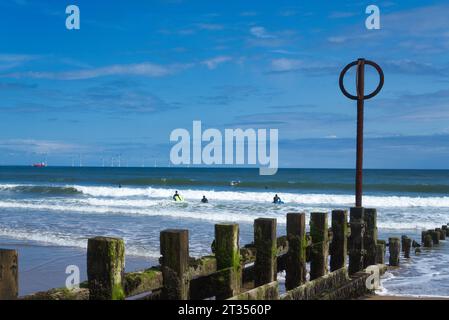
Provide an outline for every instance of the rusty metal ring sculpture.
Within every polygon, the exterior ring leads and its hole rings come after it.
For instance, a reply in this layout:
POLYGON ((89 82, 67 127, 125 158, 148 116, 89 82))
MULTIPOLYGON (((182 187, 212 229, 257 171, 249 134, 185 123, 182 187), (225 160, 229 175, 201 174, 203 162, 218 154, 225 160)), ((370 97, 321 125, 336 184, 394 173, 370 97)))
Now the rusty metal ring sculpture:
MULTIPOLYGON (((371 94, 361 97, 352 95, 348 92, 344 86, 344 78, 349 69, 360 64, 360 60, 351 63, 346 66, 342 71, 340 75, 339 81, 339 85, 342 92, 346 97, 353 100, 357 100, 361 99, 366 100, 370 99, 377 95, 381 90, 383 88, 384 82, 384 75, 383 71, 379 65, 372 61, 366 60, 364 60, 364 64, 370 65, 376 69, 379 75, 379 83, 377 87, 371 94)), ((357 86, 358 88, 358 83, 357 86)))
POLYGON ((342 92, 347 98, 357 101, 357 131, 356 154, 356 174, 355 189, 356 207, 362 207, 363 183, 363 148, 364 114, 364 101, 372 98, 380 92, 384 84, 384 74, 379 65, 371 61, 363 59, 358 59, 358 60, 350 63, 341 72, 339 80, 339 85, 342 92), (378 72, 380 81, 376 89, 371 94, 367 95, 364 94, 365 84, 365 65, 367 64, 375 68, 378 72), (349 69, 354 66, 357 66, 356 81, 356 86, 357 96, 351 94, 344 88, 344 78, 349 69))

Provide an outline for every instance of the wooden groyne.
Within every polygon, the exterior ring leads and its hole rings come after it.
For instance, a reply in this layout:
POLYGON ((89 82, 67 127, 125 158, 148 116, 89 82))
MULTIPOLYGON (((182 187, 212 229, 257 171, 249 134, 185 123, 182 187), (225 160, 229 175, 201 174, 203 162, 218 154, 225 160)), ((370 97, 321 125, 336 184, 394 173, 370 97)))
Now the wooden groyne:
POLYGON ((418 254, 422 246, 427 248, 437 245, 449 235, 448 226, 422 232, 421 244, 405 236, 398 238, 389 238, 388 242, 377 239, 377 209, 352 208, 348 210, 332 210, 331 215, 331 225, 329 229, 327 212, 314 212, 310 214, 310 231, 306 234, 305 213, 288 213, 286 221, 286 236, 277 237, 277 219, 258 218, 254 222, 254 241, 240 248, 239 242, 239 224, 215 224, 215 240, 211 247, 211 255, 193 259, 189 254, 189 230, 167 229, 160 233, 160 265, 138 272, 125 273, 125 246, 122 238, 96 237, 88 240, 87 253, 87 272, 88 280, 75 289, 54 289, 18 298, 18 251, 0 249, 0 299, 53 300, 121 300, 125 299, 174 300, 232 299, 237 300, 300 300, 323 299, 333 300, 357 298, 372 293, 371 278, 374 265, 381 274, 386 270, 385 260, 386 246, 389 251, 389 267, 398 267, 401 260, 409 258, 412 247, 418 254), (285 287, 278 278, 281 271, 285 274, 285 287))

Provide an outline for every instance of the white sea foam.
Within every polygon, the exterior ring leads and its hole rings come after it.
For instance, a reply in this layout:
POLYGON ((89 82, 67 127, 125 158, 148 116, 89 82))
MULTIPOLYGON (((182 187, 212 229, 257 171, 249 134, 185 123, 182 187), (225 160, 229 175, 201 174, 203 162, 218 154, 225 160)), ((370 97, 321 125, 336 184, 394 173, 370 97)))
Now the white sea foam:
MULTIPOLYGON (((398 196, 365 196, 364 199, 365 206, 384 207, 449 207, 449 197, 420 197, 398 196)), ((171 198, 174 191, 160 188, 127 188, 93 187, 88 187, 72 186, 76 189, 88 195, 96 196, 111 197, 145 196, 157 198, 171 198)), ((180 190, 185 199, 201 199, 205 193, 210 200, 245 201, 262 202, 266 202, 272 198, 272 193, 264 192, 257 192, 201 190, 190 190, 180 190)), ((286 193, 282 195, 283 201, 287 203, 316 204, 351 205, 354 200, 353 195, 317 194, 300 194, 286 193)))
MULTIPOLYGON (((46 204, 29 202, 28 203, 13 201, 0 201, 0 208, 34 210, 40 210, 52 212, 72 212, 90 214, 112 214, 135 215, 158 216, 163 216, 177 218, 182 218, 213 221, 216 222, 253 222, 253 221, 257 215, 253 214, 244 214, 238 213, 205 211, 199 212, 194 212, 186 210, 172 209, 161 211, 156 211, 149 209, 142 209, 138 210, 134 209, 118 208, 110 207, 106 206, 100 207, 57 204, 46 203, 46 204)), ((279 218, 280 222, 281 223, 285 221, 284 215, 271 215, 272 217, 279 218)))
MULTIPOLYGON (((75 189, 87 196, 115 198, 143 197, 154 199, 171 199, 175 190, 173 189, 146 187, 125 187, 121 188, 109 186, 94 186, 66 185, 59 187, 71 188, 75 189)), ((422 197, 400 196, 380 196, 368 195, 364 197, 364 206, 369 207, 397 208, 430 207, 449 208, 449 197, 422 197)), ((203 195, 207 195, 210 200, 215 201, 231 201, 260 202, 266 203, 272 199, 273 194, 269 192, 237 191, 219 191, 211 189, 196 190, 190 189, 180 190, 186 200, 196 200, 201 199, 203 195)), ((320 194, 282 193, 282 199, 287 203, 293 203, 305 205, 319 204, 330 205, 340 205, 351 206, 354 200, 353 195, 320 194)), ((34 185, 0 184, 0 190, 7 190, 26 186, 31 187, 34 185)))
MULTIPOLYGON (((18 240, 34 241, 35 242, 50 245, 73 247, 87 249, 87 238, 64 234, 57 232, 50 232, 48 231, 44 232, 41 230, 37 231, 20 229, 21 228, 10 229, 4 228, 0 228, 0 236, 18 240)), ((160 256, 159 252, 156 250, 152 250, 147 248, 143 248, 140 246, 126 245, 126 254, 130 255, 156 258, 160 256)))
MULTIPOLYGON (((365 206, 381 207, 445 207, 449 208, 449 197, 421 197, 399 196, 364 196, 364 202, 365 206)), ((84 194, 96 197, 119 197, 142 196, 157 198, 169 198, 173 195, 174 189, 154 188, 150 187, 146 188, 127 188, 105 187, 79 186, 74 185, 66 187, 72 187, 78 190, 84 194)), ((200 199, 206 194, 210 200, 266 202, 272 198, 273 194, 268 192, 232 191, 217 191, 212 189, 197 190, 188 189, 184 190, 179 190, 186 199, 200 199)), ((320 194, 305 194, 285 193, 281 195, 284 202, 289 203, 314 204, 352 205, 354 199, 352 195, 320 194)))

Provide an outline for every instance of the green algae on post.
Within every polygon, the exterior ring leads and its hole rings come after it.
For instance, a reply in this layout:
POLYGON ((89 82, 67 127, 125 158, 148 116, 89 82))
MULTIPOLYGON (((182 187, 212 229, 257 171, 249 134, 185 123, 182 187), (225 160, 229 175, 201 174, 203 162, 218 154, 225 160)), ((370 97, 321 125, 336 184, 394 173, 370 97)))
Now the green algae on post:
POLYGON ((88 240, 87 259, 87 269, 89 292, 89 298, 92 300, 121 300, 125 298, 123 284, 125 261, 125 247, 123 239, 106 237, 96 237, 88 240))

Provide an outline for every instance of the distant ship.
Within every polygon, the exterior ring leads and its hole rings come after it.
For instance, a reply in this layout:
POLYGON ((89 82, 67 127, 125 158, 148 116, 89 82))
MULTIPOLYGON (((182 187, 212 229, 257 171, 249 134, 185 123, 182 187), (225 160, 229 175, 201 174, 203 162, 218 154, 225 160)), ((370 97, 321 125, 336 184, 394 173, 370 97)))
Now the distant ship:
POLYGON ((47 163, 43 162, 39 162, 41 163, 37 163, 33 164, 33 168, 34 167, 40 168, 47 167, 47 163))

